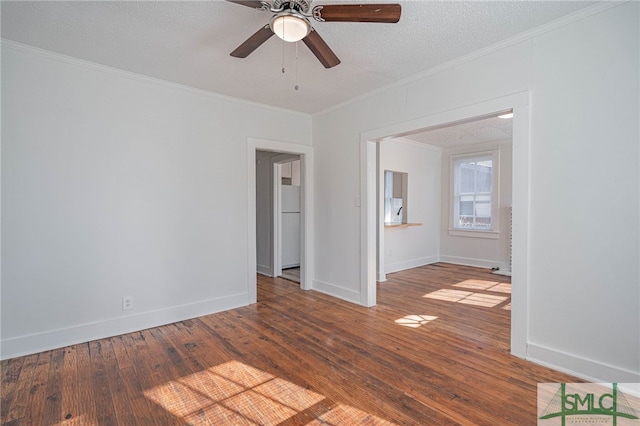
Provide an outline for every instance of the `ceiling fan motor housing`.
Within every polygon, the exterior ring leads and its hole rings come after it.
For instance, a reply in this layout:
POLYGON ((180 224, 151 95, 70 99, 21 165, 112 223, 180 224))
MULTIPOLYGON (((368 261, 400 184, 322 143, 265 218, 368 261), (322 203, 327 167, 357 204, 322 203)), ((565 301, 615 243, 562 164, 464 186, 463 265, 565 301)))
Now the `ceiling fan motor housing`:
POLYGON ((273 7, 275 9, 282 9, 286 10, 288 9, 296 11, 303 14, 307 14, 310 8, 311 1, 303 0, 274 0, 273 7))

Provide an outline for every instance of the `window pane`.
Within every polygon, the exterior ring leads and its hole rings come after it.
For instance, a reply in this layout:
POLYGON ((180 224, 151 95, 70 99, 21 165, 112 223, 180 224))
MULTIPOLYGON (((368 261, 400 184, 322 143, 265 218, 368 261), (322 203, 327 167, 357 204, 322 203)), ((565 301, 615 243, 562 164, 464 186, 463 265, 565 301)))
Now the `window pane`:
POLYGON ((478 217, 491 217, 491 201, 489 200, 480 200, 480 196, 476 201, 475 208, 475 215, 478 217))
POLYGON ((492 192, 492 170, 491 166, 487 167, 483 166, 479 166, 477 176, 477 192, 492 192))
POLYGON ((462 164, 460 171, 460 193, 473 193, 475 186, 474 179, 475 181, 475 174, 471 164, 462 164))
POLYGON ((459 213, 461 216, 464 215, 469 215, 469 216, 473 215, 473 200, 470 200, 466 201, 461 198, 459 205, 459 213))
POLYGON ((458 228, 473 228, 473 217, 467 216, 459 216, 458 228))
POLYGON ((476 217, 475 224, 475 228, 478 229, 490 230, 491 228, 491 218, 489 217, 482 218, 478 217, 476 217))

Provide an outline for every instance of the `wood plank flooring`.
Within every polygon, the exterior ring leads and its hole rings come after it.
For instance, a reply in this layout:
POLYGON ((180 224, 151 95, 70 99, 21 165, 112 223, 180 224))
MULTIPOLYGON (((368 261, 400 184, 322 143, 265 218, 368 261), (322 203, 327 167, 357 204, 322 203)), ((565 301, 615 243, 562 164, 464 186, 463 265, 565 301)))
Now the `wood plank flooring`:
POLYGON ((490 274, 487 270, 443 264, 436 264, 388 275, 388 281, 378 284, 378 306, 367 309, 313 291, 303 292, 291 281, 258 276, 258 304, 147 330, 0 362, 2 380, 0 416, 3 425, 355 425, 431 425, 450 424, 473 425, 536 425, 536 386, 538 382, 576 382, 575 378, 524 361, 509 355, 510 291, 509 278, 490 274))

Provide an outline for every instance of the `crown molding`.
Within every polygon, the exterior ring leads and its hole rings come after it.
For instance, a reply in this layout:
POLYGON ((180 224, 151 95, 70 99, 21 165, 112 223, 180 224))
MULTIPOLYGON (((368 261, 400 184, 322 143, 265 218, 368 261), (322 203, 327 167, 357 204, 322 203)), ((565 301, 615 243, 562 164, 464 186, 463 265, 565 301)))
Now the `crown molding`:
POLYGON ((228 102, 250 106, 301 117, 307 118, 311 118, 311 114, 287 109, 233 97, 206 90, 171 82, 116 68, 77 58, 40 48, 2 38, 0 41, 1 50, 7 49, 11 49, 32 55, 60 62, 69 65, 113 75, 117 77, 124 78, 169 89, 176 90, 220 102, 228 102))
POLYGON ((632 0, 618 1, 609 1, 605 0, 569 15, 562 17, 550 22, 494 44, 462 56, 401 80, 385 85, 361 95, 328 108, 319 112, 311 114, 315 117, 326 114, 342 108, 354 103, 373 97, 383 92, 406 86, 412 83, 429 77, 444 71, 461 65, 476 59, 512 46, 557 29, 620 5, 632 0))

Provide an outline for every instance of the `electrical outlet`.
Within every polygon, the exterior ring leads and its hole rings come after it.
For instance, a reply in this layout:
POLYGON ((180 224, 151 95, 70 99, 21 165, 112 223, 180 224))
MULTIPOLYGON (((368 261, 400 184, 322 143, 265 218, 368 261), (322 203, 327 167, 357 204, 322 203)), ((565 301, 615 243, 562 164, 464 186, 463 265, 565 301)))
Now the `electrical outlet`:
POLYGON ((122 309, 123 311, 132 310, 133 308, 133 296, 123 296, 122 301, 122 309))

